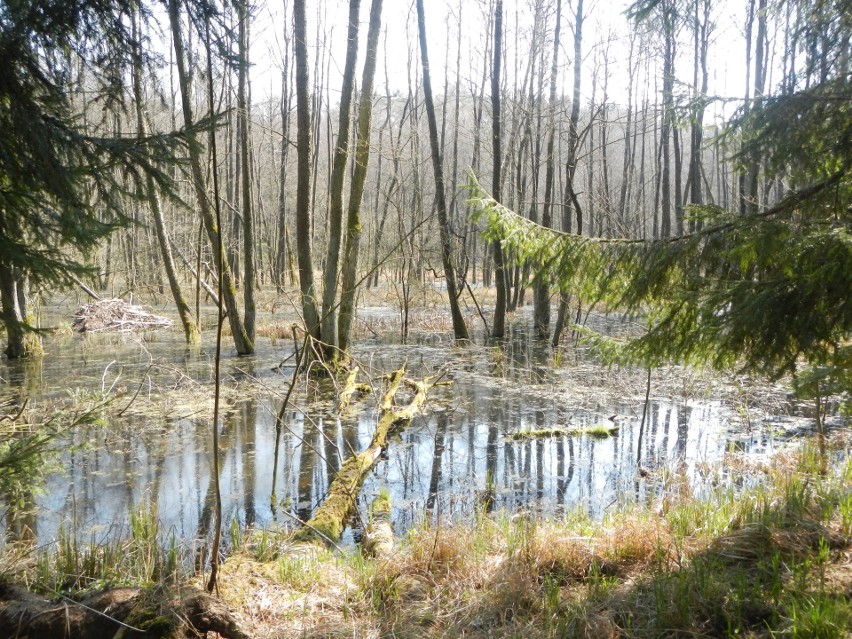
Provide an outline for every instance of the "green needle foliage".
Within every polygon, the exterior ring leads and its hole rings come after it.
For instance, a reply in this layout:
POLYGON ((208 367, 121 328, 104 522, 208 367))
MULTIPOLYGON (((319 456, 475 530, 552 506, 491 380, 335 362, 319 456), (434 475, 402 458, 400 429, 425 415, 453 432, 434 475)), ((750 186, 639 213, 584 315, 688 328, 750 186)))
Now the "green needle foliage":
POLYGON ((106 2, 99 0, 9 0, 0 4, 0 225, 0 258, 4 267, 21 269, 35 281, 62 282, 66 272, 84 273, 81 257, 114 229, 129 222, 123 212, 127 199, 140 196, 147 175, 153 176, 158 187, 169 194, 173 183, 165 166, 174 162, 184 142, 179 135, 124 136, 114 134, 106 118, 122 109, 132 41, 129 16, 136 3, 129 0, 106 2), (72 82, 79 73, 85 77, 87 107, 99 106, 105 119, 97 123, 82 118, 69 97, 72 82))
POLYGON ((647 332, 610 352, 615 359, 639 361, 649 366, 666 361, 710 364, 721 369, 735 364, 746 370, 776 377, 796 370, 803 360, 820 370, 820 380, 838 390, 852 387, 850 376, 852 320, 852 179, 852 83, 846 75, 787 95, 763 99, 729 125, 728 134, 742 140, 741 159, 759 158, 769 175, 783 175, 791 188, 776 205, 749 215, 734 214, 712 206, 691 206, 688 213, 702 220, 701 231, 674 238, 652 241, 582 237, 540 227, 494 201, 470 175, 470 201, 485 226, 486 239, 501 241, 508 254, 533 266, 538 276, 554 283, 557 289, 646 320, 647 332))

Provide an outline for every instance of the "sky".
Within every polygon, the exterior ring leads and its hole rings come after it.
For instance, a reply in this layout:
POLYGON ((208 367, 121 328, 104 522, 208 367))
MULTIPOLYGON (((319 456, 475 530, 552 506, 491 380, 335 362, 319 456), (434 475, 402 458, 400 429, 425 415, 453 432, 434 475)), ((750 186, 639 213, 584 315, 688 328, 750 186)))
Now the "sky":
MULTIPOLYGON (((479 81, 490 0, 425 0, 425 10, 433 89, 437 95, 443 92, 447 46, 449 39, 450 83, 454 83, 457 40, 457 16, 461 11, 462 29, 462 86, 479 81)), ((627 101, 627 69, 629 34, 633 27, 624 12, 629 3, 623 0, 586 0, 583 46, 584 56, 582 91, 584 104, 590 99, 595 61, 602 62, 604 43, 609 41, 609 70, 608 91, 611 101, 623 104, 627 101)), ((714 30, 709 58, 711 67, 709 94, 738 99, 743 95, 746 83, 743 26, 745 22, 746 0, 716 0, 713 4, 714 30)), ((258 0, 255 9, 252 55, 253 90, 256 102, 279 95, 284 44, 282 35, 291 18, 292 0, 258 0)), ((409 55, 419 56, 416 35, 416 12, 413 0, 384 0, 383 19, 384 32, 380 44, 376 92, 384 93, 386 76, 392 90, 407 91, 409 55)), ((345 56, 345 35, 349 0, 315 0, 308 2, 309 55, 313 66, 315 56, 325 51, 330 57, 330 90, 332 102, 340 89, 340 74, 345 56), (317 33, 318 16, 324 29, 317 33)), ((517 39, 521 52, 527 51, 533 0, 504 0, 505 41, 512 50, 517 39), (515 15, 522 23, 516 34, 515 15)), ((569 95, 572 80, 574 5, 577 0, 564 0, 563 9, 559 80, 559 89, 569 95)), ((691 81, 692 48, 685 42, 680 51, 677 76, 684 81, 691 81)), ((370 0, 362 0, 358 77, 363 60, 370 0)), ((708 112, 708 118, 723 117, 733 111, 736 103, 721 103, 708 112)), ((641 54, 655 56, 653 45, 640 46, 641 54)), ((511 57, 505 63, 510 73, 515 63, 511 57)), ((602 74, 599 70, 598 98, 601 94, 602 74)), ((523 52, 518 63, 525 63, 523 52)), ((415 57, 412 64, 419 64, 419 57, 415 57)))

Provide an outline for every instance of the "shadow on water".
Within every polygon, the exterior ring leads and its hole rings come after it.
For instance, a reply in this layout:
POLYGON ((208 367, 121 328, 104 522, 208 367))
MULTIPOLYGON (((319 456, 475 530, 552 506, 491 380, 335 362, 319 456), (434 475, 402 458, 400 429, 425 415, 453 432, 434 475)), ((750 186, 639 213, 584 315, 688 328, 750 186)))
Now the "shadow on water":
MULTIPOLYGON (((444 369, 454 384, 433 391, 426 412, 393 439, 388 451, 366 483, 360 501, 364 513, 371 498, 384 488, 394 500, 394 527, 400 533, 427 519, 444 521, 471 517, 479 509, 557 516, 579 509, 597 518, 614 505, 651 499, 666 487, 661 472, 638 479, 637 460, 654 469, 674 469, 695 493, 717 481, 742 481, 734 476, 704 476, 707 465, 719 460, 733 444, 726 411, 717 401, 672 402, 655 400, 649 410, 640 457, 638 447, 639 412, 634 398, 593 411, 572 410, 561 403, 549 349, 532 339, 524 326, 512 325, 509 337, 499 344, 468 349, 454 347, 446 335, 428 336, 404 348, 381 339, 359 346, 358 358, 378 375, 407 361, 412 377, 444 369), (604 422, 613 414, 620 416, 618 435, 601 439, 586 435, 513 440, 506 434, 562 426, 580 428, 604 422)), ((164 529, 185 540, 207 536, 212 522, 210 418, 201 415, 136 417, 119 427, 81 428, 67 432, 62 442, 62 473, 50 474, 24 526, 43 543, 54 538, 61 526, 100 538, 115 533, 140 504, 155 503, 164 529)), ((350 418, 331 417, 327 404, 291 405, 276 443, 275 418, 280 408, 280 394, 263 392, 230 399, 220 425, 221 477, 225 523, 238 520, 242 526, 289 525, 308 518, 324 496, 342 460, 370 443, 376 412, 368 406, 350 418)), ((210 381, 212 352, 185 349, 173 333, 144 338, 104 337, 86 340, 74 336, 54 339, 41 371, 7 363, 1 374, 6 395, 54 398, 76 388, 94 390, 114 383, 117 375, 134 391, 151 362, 175 367, 194 379, 210 381)), ((224 368, 229 382, 283 384, 282 376, 271 372, 282 352, 266 343, 254 358, 229 358, 224 368)), ((764 452, 772 447, 771 437, 756 431, 749 440, 735 439, 748 452, 764 452)), ((22 529, 6 507, 5 530, 11 536, 22 529)))

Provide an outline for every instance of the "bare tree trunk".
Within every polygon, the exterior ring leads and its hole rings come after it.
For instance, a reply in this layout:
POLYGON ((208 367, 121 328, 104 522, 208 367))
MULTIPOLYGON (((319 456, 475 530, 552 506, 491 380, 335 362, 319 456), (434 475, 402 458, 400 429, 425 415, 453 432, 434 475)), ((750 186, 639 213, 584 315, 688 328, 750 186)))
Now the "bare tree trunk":
MULTIPOLYGON (((285 274, 288 270, 288 240, 287 213, 287 163, 289 147, 291 95, 290 78, 290 30, 285 27, 283 36, 284 44, 284 58, 282 74, 282 88, 280 100, 280 114, 282 125, 281 154, 279 172, 279 186, 276 249, 274 273, 274 281, 279 289, 285 285, 285 274)), ((285 2, 284 11, 285 15, 287 7, 285 2)))
MULTIPOLYGON (((183 329, 187 343, 195 344, 200 342, 201 336, 198 326, 187 301, 183 294, 178 279, 169 239, 164 220, 159 197, 152 177, 149 173, 146 178, 147 199, 154 222, 157 239, 164 268, 183 329)), ((137 126, 137 134, 141 139, 146 136, 146 127, 142 89, 142 77, 141 54, 139 47, 140 40, 138 11, 134 11, 131 17, 134 35, 133 58, 133 87, 137 126)))
POLYGON ((294 55, 296 67, 297 129, 297 172, 296 217, 296 235, 299 275, 303 317, 307 332, 316 340, 320 340, 320 329, 314 282, 312 248, 311 169, 311 125, 310 98, 308 94, 308 85, 309 81, 306 30, 305 0, 294 0, 294 55))
POLYGON ((666 238, 672 235, 671 154, 670 149, 670 141, 672 133, 674 111, 673 96, 674 72, 674 49, 675 45, 674 22, 674 9, 670 6, 668 1, 664 1, 661 7, 664 35, 663 81, 662 89, 663 107, 663 119, 660 140, 660 149, 662 161, 661 184, 661 207, 662 211, 661 232, 661 237, 666 238))
POLYGON ((323 343, 323 356, 328 363, 334 359, 338 342, 337 315, 335 311, 337 296, 343 213, 343 193, 346 168, 349 152, 349 134, 358 48, 360 0, 350 0, 346 55, 343 74, 339 113, 337 141, 334 150, 332 170, 329 186, 329 196, 330 204, 328 230, 328 243, 325 267, 323 277, 323 286, 321 332, 323 343))
MULTIPOLYGON (((221 254, 223 250, 219 227, 206 191, 199 148, 194 139, 189 144, 190 164, 193 186, 202 220, 212 247, 216 264, 222 266, 218 275, 222 282, 222 300, 225 304, 236 350, 241 355, 253 354, 254 346, 242 322, 236 299, 236 289, 231 271, 221 254)), ((176 65, 180 87, 184 124, 188 132, 193 129, 194 123, 190 94, 191 87, 186 65, 186 59, 177 0, 169 0, 169 14, 172 31, 176 65)), ((212 92, 209 98, 212 106, 212 92)), ((194 134, 187 134, 194 138, 194 134)))
MULTIPOLYGON (((702 172, 701 153, 703 141, 703 133, 704 103, 708 87, 708 75, 707 64, 708 42, 710 26, 709 14, 710 10, 710 0, 696 0, 693 9, 693 98, 696 104, 691 125, 690 156, 688 175, 689 202, 697 205, 703 204, 702 189, 702 172), (703 12, 703 16, 699 16, 699 8, 703 12), (701 79, 699 84, 699 75, 701 79)), ((697 226, 695 219, 689 219, 689 232, 695 231, 697 226)))
MULTIPOLYGON (((584 17, 583 12, 583 0, 577 0, 574 30, 574 47, 572 108, 569 121, 568 148, 565 166, 565 176, 564 201, 562 223, 562 231, 570 233, 572 229, 572 213, 576 214, 577 227, 576 234, 582 235, 583 217, 574 186, 579 140, 578 126, 579 122, 582 69, 582 38, 584 17)), ((568 310, 569 291, 560 291, 560 302, 553 334, 552 343, 554 347, 558 345, 566 322, 568 310)))
POLYGON ((355 148, 355 164, 351 185, 342 268, 341 297, 338 332, 340 349, 346 354, 351 343, 351 331, 357 288, 356 278, 362 228, 360 210, 368 168, 370 149, 373 89, 378 47, 378 40, 381 29, 382 0, 372 0, 368 31, 366 55, 361 86, 361 93, 358 110, 358 135, 355 148))
MULTIPOLYGON (((552 203, 554 187, 554 173, 555 163, 554 150, 556 127, 556 110, 558 59, 560 40, 561 16, 561 0, 557 0, 556 11, 556 22, 554 34, 554 43, 550 83, 550 92, 548 108, 548 133, 546 153, 546 168, 544 202, 541 224, 548 229, 552 226, 552 203)), ((547 339, 549 335, 550 323, 550 281, 539 281, 535 288, 534 319, 534 333, 538 339, 547 339)))
POLYGON ((635 166, 635 149, 633 123, 634 104, 633 100, 635 77, 638 61, 634 55, 636 34, 632 31, 629 40, 628 63, 628 85, 627 94, 628 98, 626 119, 624 135, 624 149, 622 167, 622 180, 619 197, 618 211, 620 219, 627 221, 627 208, 629 204, 629 199, 631 183, 635 166))
MULTIPOLYGON (((755 0, 749 0, 747 10, 745 35, 746 41, 746 82, 744 104, 743 108, 746 116, 750 110, 751 96, 750 98, 751 78, 752 39, 755 5, 755 0)), ((739 207, 741 215, 754 211, 753 202, 750 198, 747 179, 747 173, 744 171, 740 171, 738 180, 739 196, 739 207)))
MULTIPOLYGON (((496 201, 500 202, 502 198, 502 151, 500 82, 502 55, 503 25, 503 0, 497 0, 494 25, 493 64, 491 80, 492 122, 492 146, 493 158, 492 177, 493 181, 492 196, 496 201)), ((505 333, 505 324, 507 304, 507 287, 505 263, 502 247, 499 240, 492 243, 492 247, 495 270, 496 298, 494 316, 492 327, 492 338, 502 338, 505 333)))
POLYGON ((455 232, 460 232, 458 209, 458 168, 460 101, 461 74, 462 28, 462 10, 463 4, 460 0, 458 5, 457 30, 456 80, 454 87, 453 124, 452 167, 451 182, 453 186, 453 193, 450 204, 450 223, 455 232))
POLYGON ((237 13, 238 25, 239 67, 237 106, 238 110, 240 155, 241 161, 241 213, 243 224, 244 279, 243 284, 245 332, 251 342, 255 340, 255 322, 256 314, 255 291, 256 284, 255 245, 255 226, 251 192, 251 178, 252 166, 250 146, 251 133, 250 126, 251 119, 249 111, 250 107, 248 70, 249 66, 249 14, 246 0, 234 0, 237 13))
MULTIPOLYGON (((754 100, 759 100, 763 95, 765 90, 767 49, 766 45, 767 29, 767 0, 758 0, 757 16, 758 20, 758 26, 755 47, 754 100)), ((761 157, 749 157, 748 164, 747 196, 749 200, 749 212, 757 212, 760 206, 759 171, 761 157)))
POLYGON ((452 261, 452 251, 441 157, 438 142, 438 132, 431 83, 425 27, 423 0, 416 0, 417 7, 420 47, 423 72, 423 81, 424 95, 430 134, 430 143, 435 181, 437 210, 439 221, 441 240, 441 253, 452 320, 455 339, 469 339, 468 331, 460 309, 454 265, 452 261))

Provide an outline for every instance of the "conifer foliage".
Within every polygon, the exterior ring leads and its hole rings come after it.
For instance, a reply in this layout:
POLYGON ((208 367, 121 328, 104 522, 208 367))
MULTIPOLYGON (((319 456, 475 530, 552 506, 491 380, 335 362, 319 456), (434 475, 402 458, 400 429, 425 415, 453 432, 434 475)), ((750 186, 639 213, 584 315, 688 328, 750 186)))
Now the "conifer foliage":
POLYGON ((147 174, 153 176, 159 188, 169 192, 170 181, 159 163, 173 158, 181 142, 179 136, 116 136, 101 122, 83 122, 74 112, 69 89, 74 70, 84 69, 89 100, 101 102, 105 114, 120 106, 132 43, 129 17, 133 3, 129 0, 9 0, 0 4, 0 205, 0 274, 3 286, 3 319, 9 336, 8 355, 13 358, 27 354, 22 327, 26 310, 20 308, 16 293, 28 277, 35 281, 63 282, 67 274, 84 272, 83 257, 109 232, 128 221, 122 211, 125 197, 135 197, 147 174))

